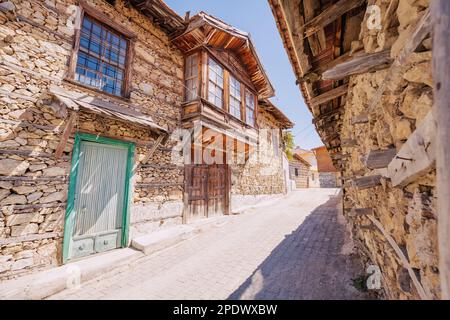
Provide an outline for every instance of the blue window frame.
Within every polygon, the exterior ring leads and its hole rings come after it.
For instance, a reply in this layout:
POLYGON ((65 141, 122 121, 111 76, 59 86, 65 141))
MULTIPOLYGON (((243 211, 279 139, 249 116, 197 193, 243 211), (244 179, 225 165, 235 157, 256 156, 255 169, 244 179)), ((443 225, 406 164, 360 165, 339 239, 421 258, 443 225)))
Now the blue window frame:
POLYGON ((83 84, 117 96, 124 96, 124 84, 126 69, 127 54, 129 43, 125 37, 85 14, 81 27, 79 48, 75 73, 75 80, 83 84))

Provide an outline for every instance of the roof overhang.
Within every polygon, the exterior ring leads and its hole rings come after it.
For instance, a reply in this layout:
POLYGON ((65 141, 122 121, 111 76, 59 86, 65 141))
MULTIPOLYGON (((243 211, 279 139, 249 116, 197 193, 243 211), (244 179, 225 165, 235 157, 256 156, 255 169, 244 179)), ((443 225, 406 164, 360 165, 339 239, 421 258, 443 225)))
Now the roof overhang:
POLYGON ((312 166, 309 162, 304 159, 299 155, 295 153, 293 154, 293 158, 303 163, 307 166, 310 167, 312 166))
POLYGON ((161 0, 129 0, 130 4, 134 6, 138 10, 146 16, 150 18, 152 22, 162 28, 166 33, 171 34, 177 32, 185 28, 184 20, 174 11, 166 4, 161 0))
POLYGON ((62 87, 52 86, 50 90, 51 95, 63 106, 76 112, 83 111, 96 114, 113 119, 130 123, 147 128, 161 135, 161 134, 168 135, 168 130, 155 123, 151 117, 135 111, 131 106, 128 108, 110 101, 106 101, 83 93, 68 90, 62 87))
POLYGON ((231 26, 220 20, 201 11, 200 13, 191 18, 187 27, 183 32, 173 37, 172 41, 178 48, 184 52, 188 52, 196 48, 203 46, 208 46, 232 51, 238 56, 245 67, 261 99, 274 97, 275 91, 265 71, 256 51, 256 49, 249 34, 231 26))
POLYGON ((273 115, 279 124, 280 129, 289 129, 293 128, 295 124, 278 108, 269 100, 268 99, 264 99, 259 101, 259 108, 268 112, 273 115))

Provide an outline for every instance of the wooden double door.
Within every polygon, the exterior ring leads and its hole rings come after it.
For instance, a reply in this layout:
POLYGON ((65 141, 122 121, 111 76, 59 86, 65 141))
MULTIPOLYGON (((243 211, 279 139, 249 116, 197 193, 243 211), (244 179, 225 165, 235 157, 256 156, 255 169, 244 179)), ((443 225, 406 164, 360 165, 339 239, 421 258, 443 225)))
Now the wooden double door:
POLYGON ((231 173, 228 165, 223 164, 219 165, 185 165, 185 194, 184 223, 219 215, 229 214, 230 206, 230 181, 231 173))

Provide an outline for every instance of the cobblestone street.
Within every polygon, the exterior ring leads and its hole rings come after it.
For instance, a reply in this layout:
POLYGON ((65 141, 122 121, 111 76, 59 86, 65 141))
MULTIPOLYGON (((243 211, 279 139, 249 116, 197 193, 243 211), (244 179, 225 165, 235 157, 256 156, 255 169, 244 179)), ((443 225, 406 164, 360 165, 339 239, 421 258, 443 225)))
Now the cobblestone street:
POLYGON ((351 251, 351 245, 346 234, 340 211, 340 202, 337 189, 306 189, 296 191, 284 199, 265 207, 253 208, 243 214, 227 218, 223 224, 200 233, 194 237, 177 245, 141 259, 119 272, 83 283, 80 288, 65 290, 49 299, 362 299, 366 297, 353 287, 351 279, 360 275, 362 271, 351 251))

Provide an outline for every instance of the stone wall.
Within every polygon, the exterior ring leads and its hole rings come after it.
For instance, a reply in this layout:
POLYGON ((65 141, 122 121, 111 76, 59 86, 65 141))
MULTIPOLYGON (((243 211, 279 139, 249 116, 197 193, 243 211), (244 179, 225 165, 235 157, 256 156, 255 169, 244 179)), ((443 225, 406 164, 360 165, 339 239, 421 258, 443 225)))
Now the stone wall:
MULTIPOLYGON (((387 70, 352 77, 343 122, 341 137, 345 139, 357 139, 357 146, 343 149, 350 156, 343 174, 347 177, 367 176, 380 174, 384 177, 380 186, 365 190, 359 190, 349 187, 345 188, 345 207, 350 208, 373 208, 375 217, 393 238, 408 260, 413 272, 428 297, 436 299, 440 297, 437 236, 436 193, 436 172, 429 172, 403 188, 393 187, 384 170, 368 170, 363 163, 363 157, 371 150, 395 147, 398 151, 431 109, 433 104, 431 65, 431 39, 427 38, 409 59, 389 86, 369 123, 356 125, 352 124, 352 118, 363 112, 387 74, 387 70)), ((381 268, 383 287, 390 299, 419 299, 419 294, 406 268, 385 237, 377 228, 362 228, 363 225, 370 225, 368 218, 363 216, 357 217, 347 216, 353 228, 354 236, 362 251, 370 260, 381 268)), ((391 56, 395 58, 405 42, 407 32, 422 15, 429 4, 429 0, 400 0, 393 27, 386 30, 368 30, 364 20, 360 40, 366 52, 375 52, 391 47, 391 56)), ((389 2, 378 0, 374 2, 381 7, 383 17, 389 2)))
POLYGON ((260 109, 257 118, 257 124, 261 133, 263 129, 276 129, 278 132, 278 145, 274 147, 270 134, 268 135, 261 134, 258 145, 250 147, 254 150, 250 152, 249 159, 245 164, 237 165, 231 165, 232 173, 231 182, 232 184, 231 193, 239 195, 260 195, 279 194, 286 193, 286 186, 283 168, 283 156, 281 136, 280 131, 277 127, 277 122, 272 114, 260 109), (276 147, 277 153, 275 151, 276 147))
MULTIPOLYGON (((160 125, 172 130, 178 126, 182 99, 183 58, 180 52, 171 45, 167 35, 136 10, 125 6, 122 0, 116 1, 115 8, 102 0, 88 1, 116 22, 137 34, 134 58, 132 62, 131 100, 126 101, 97 93, 65 81, 74 33, 68 26, 72 13, 66 9, 76 0, 19 1, 15 0, 16 12, 0 13, 0 205, 0 278, 8 278, 39 269, 61 264, 61 248, 73 139, 71 135, 61 159, 54 159, 54 153, 59 141, 65 119, 51 108, 41 103, 44 98, 48 98, 50 85, 61 86, 68 90, 86 93, 136 110, 151 117, 160 125)), ((148 163, 159 166, 136 167, 132 197, 131 224, 131 236, 147 232, 168 224, 181 223, 183 170, 170 165, 170 142, 157 150, 148 163), (169 186, 161 187, 154 184, 172 182, 169 186)), ((102 135, 115 139, 135 142, 137 147, 135 161, 138 166, 148 150, 147 145, 155 140, 156 136, 150 133, 148 129, 86 113, 80 112, 75 131, 102 135)))

